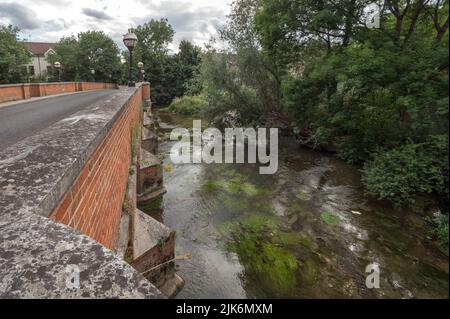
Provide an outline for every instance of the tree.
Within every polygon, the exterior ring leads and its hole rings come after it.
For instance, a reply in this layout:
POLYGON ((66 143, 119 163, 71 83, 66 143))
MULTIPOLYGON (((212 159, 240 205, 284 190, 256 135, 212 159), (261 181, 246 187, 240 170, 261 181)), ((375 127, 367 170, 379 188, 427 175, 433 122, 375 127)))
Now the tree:
POLYGON ((174 61, 176 64, 177 76, 173 85, 177 88, 175 93, 178 98, 184 95, 189 91, 190 94, 195 95, 200 93, 201 89, 200 87, 194 87, 198 84, 193 83, 193 79, 199 74, 199 69, 201 62, 201 58, 202 52, 200 47, 196 46, 190 42, 186 40, 181 40, 179 47, 179 51, 174 57, 174 61))
POLYGON ((78 60, 79 52, 79 48, 77 39, 73 36, 69 37, 62 37, 55 47, 55 54, 51 55, 47 57, 48 62, 52 65, 57 61, 61 63, 61 81, 76 81, 80 80, 79 73, 79 65, 78 60))
POLYGON ((117 82, 121 80, 122 69, 119 49, 112 39, 100 31, 87 31, 79 34, 77 38, 73 37, 62 38, 55 47, 55 54, 48 57, 49 62, 52 64, 56 61, 60 62, 62 66, 61 77, 63 81, 82 81, 117 82), (95 74, 92 74, 91 70, 95 70, 95 74))
MULTIPOLYGON (((162 106, 167 106, 171 101, 174 95, 172 91, 172 87, 170 81, 173 68, 171 59, 168 54, 169 50, 168 46, 172 42, 174 34, 172 26, 168 23, 167 19, 156 20, 152 20, 131 30, 137 35, 138 39, 137 45, 133 53, 134 61, 143 61, 147 81, 151 82, 152 88, 151 94, 153 102, 157 105, 162 106)), ((134 65, 135 77, 137 77, 137 69, 134 65)))
POLYGON ((261 45, 253 24, 254 19, 260 0, 240 0, 232 3, 232 9, 226 26, 220 31, 220 38, 228 44, 227 49, 219 53, 212 46, 205 56, 201 74, 206 97, 209 102, 208 115, 217 125, 224 124, 222 120, 224 114, 233 114, 233 122, 237 122, 237 124, 254 126, 262 124, 290 129, 290 122, 284 115, 282 111, 282 74, 277 66, 269 56, 260 50, 261 45))
MULTIPOLYGON (((131 30, 137 35, 138 39, 137 45, 133 53, 134 61, 143 61, 147 81, 151 82, 152 88, 151 94, 153 102, 159 106, 168 106, 174 98, 183 96, 187 92, 188 83, 196 73, 201 60, 201 50, 197 47, 188 41, 181 41, 178 54, 171 54, 169 50, 169 45, 172 41, 175 33, 167 19, 152 20, 131 30)), ((137 68, 133 66, 134 73, 133 74, 135 78, 139 77, 137 68)))
POLYGON ((286 64, 291 56, 295 60, 299 58, 299 51, 303 46, 312 44, 322 46, 327 52, 331 52, 333 47, 348 46, 358 29, 363 26, 367 17, 367 6, 374 2, 370 0, 299 0, 295 1, 289 0, 262 0, 261 4, 255 19, 255 27, 260 35, 263 46, 273 55, 286 64))
POLYGON ((6 26, 0 25, 0 83, 3 84, 23 82, 26 78, 26 71, 23 66, 30 62, 31 55, 27 49, 17 40, 19 29, 10 25, 6 26))
POLYGON ((96 31, 89 31, 78 34, 78 43, 79 49, 77 54, 79 67, 78 72, 80 78, 84 80, 91 79, 93 78, 96 81, 102 81, 107 82, 111 80, 118 81, 120 77, 121 68, 120 53, 117 46, 113 40, 102 32, 96 31), (95 69, 95 73, 93 76, 90 70, 95 69))
POLYGON ((138 37, 138 45, 137 49, 142 55, 157 53, 167 53, 169 44, 172 42, 175 32, 170 24, 169 24, 167 19, 163 19, 157 20, 152 19, 147 23, 143 24, 132 30, 138 37))

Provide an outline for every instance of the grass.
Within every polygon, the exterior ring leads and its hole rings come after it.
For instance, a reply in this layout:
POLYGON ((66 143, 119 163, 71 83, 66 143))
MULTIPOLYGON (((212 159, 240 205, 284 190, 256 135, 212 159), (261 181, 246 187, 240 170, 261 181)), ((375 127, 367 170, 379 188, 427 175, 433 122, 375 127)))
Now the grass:
POLYGON ((202 111, 208 106, 202 95, 196 96, 184 96, 179 98, 175 98, 169 106, 168 111, 180 114, 187 115, 200 115, 204 112, 202 111))

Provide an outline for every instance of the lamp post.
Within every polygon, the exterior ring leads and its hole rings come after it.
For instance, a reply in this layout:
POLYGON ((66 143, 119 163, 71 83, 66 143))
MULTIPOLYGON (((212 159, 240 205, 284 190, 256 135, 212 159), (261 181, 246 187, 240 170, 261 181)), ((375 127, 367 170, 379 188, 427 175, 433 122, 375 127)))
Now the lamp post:
POLYGON ((144 71, 143 68, 144 66, 143 62, 138 62, 138 64, 137 64, 140 71, 139 72, 139 78, 140 82, 143 82, 143 75, 144 71))
POLYGON ((54 67, 57 69, 58 77, 58 81, 61 82, 61 75, 60 73, 61 63, 57 61, 54 63, 54 67))
POLYGON ((91 69, 90 71, 93 77, 94 83, 95 81, 95 69, 91 69))
POLYGON ((137 36, 133 33, 130 32, 123 36, 123 40, 124 44, 128 49, 130 54, 129 67, 128 81, 128 85, 129 87, 133 87, 135 86, 135 82, 133 81, 132 68, 133 63, 132 60, 132 52, 134 48, 136 45, 137 40, 137 36))

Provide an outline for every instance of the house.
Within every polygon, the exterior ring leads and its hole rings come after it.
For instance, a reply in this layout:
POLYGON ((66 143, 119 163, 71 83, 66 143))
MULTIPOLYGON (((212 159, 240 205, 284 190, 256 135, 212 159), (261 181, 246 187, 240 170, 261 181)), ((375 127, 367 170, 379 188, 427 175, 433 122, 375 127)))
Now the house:
POLYGON ((32 56, 30 63, 26 65, 27 72, 30 77, 44 76, 48 73, 52 73, 52 65, 47 62, 46 58, 50 55, 55 53, 54 49, 57 43, 32 42, 23 42, 24 46, 31 52, 32 56))

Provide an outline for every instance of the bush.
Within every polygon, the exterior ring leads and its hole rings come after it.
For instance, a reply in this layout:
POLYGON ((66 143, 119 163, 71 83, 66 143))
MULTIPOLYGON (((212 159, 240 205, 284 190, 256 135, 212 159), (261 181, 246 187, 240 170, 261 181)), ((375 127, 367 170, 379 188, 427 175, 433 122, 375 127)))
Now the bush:
POLYGON ((434 231, 440 243, 443 247, 448 248, 449 242, 449 216, 445 214, 437 213, 429 220, 436 230, 434 231))
POLYGON ((169 106, 168 109, 169 111, 185 115, 202 115, 207 105, 206 101, 204 99, 200 94, 196 96, 184 96, 180 98, 175 98, 169 106))
POLYGON ((419 144, 408 144, 383 153, 377 153, 373 159, 365 164, 362 179, 367 189, 368 193, 375 196, 380 199, 387 199, 398 205, 414 202, 416 193, 437 193, 444 198, 448 198, 448 136, 437 136, 431 138, 430 142, 419 144))

